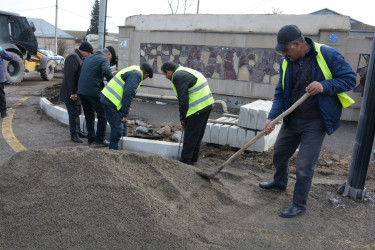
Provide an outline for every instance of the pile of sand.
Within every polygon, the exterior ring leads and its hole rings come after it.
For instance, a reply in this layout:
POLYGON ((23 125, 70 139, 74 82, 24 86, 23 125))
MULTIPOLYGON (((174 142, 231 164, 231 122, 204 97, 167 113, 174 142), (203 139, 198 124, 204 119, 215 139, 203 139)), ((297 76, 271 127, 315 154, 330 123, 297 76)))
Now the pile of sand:
POLYGON ((168 161, 152 154, 123 152, 85 147, 75 147, 50 150, 29 150, 16 154, 0 168, 0 214, 1 218, 0 239, 2 249, 15 248, 46 248, 123 249, 150 248, 154 249, 171 248, 206 248, 210 245, 202 233, 206 226, 217 222, 219 211, 236 203, 230 195, 228 190, 218 183, 210 183, 197 175, 194 167, 188 166, 176 161, 168 161))

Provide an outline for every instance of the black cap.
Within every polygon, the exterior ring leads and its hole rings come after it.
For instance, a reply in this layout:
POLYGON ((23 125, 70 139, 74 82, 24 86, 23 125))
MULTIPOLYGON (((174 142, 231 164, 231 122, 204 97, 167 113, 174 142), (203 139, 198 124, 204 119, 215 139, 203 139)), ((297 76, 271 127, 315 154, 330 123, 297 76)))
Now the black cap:
POLYGON ((148 63, 143 63, 142 66, 142 70, 146 72, 149 76, 149 78, 152 78, 153 76, 153 70, 152 66, 148 63))
POLYGON ((116 65, 117 65, 117 58, 115 50, 112 46, 107 46, 106 48, 109 50, 112 55, 112 60, 111 58, 110 64, 111 66, 116 65))
POLYGON ((281 51, 291 42, 295 40, 296 40, 302 36, 300 29, 295 25, 287 25, 283 27, 282 27, 277 34, 277 44, 275 48, 276 51, 281 51))
POLYGON ((83 41, 79 47, 79 51, 80 50, 91 53, 91 54, 93 53, 93 49, 92 45, 88 42, 84 41, 84 43, 83 41))

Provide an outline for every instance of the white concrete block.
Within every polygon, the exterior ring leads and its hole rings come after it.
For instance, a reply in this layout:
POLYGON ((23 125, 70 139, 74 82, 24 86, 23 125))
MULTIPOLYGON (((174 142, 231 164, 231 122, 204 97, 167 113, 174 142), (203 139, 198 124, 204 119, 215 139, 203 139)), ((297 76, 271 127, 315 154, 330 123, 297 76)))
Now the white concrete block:
MULTIPOLYGON (((279 124, 277 124, 273 132, 266 136, 261 137, 255 144, 254 147, 254 151, 259 152, 267 151, 267 150, 273 146, 275 142, 279 132, 281 125, 279 124)), ((261 131, 257 131, 258 134, 261 131)))
POLYGON ((247 142, 246 139, 247 130, 243 128, 238 128, 237 141, 237 147, 240 148, 247 142))
POLYGON ((247 127, 247 122, 249 118, 249 112, 251 104, 252 103, 248 103, 248 104, 241 106, 240 109, 238 121, 238 126, 243 127, 247 127))
POLYGON ((228 145, 232 147, 238 147, 238 131, 239 127, 237 126, 232 126, 229 128, 228 137, 228 145))
POLYGON ((219 135, 220 127, 223 125, 221 124, 214 124, 211 128, 210 139, 210 143, 217 144, 218 144, 219 140, 219 135))
MULTIPOLYGON (((218 144, 219 144, 219 133, 220 129, 223 125, 224 124, 214 123, 213 122, 213 126, 211 128, 210 140, 211 142, 209 143, 218 144)), ((229 119, 226 117, 221 117, 215 120, 220 121, 225 121, 229 119)))
MULTIPOLYGON (((254 145, 254 151, 258 152, 262 152, 265 151, 266 145, 267 144, 266 141, 268 138, 268 136, 263 136, 257 140, 254 145)), ((261 132, 262 131, 256 131, 256 135, 261 132)))
MULTIPOLYGON (((229 128, 233 125, 228 125, 226 124, 220 127, 219 136, 219 140, 218 144, 221 145, 226 145, 228 144, 228 140, 229 128)), ((229 118, 225 121, 228 122, 233 122, 237 119, 233 118, 229 118)))
POLYGON ((256 129, 257 127, 258 112, 263 101, 262 100, 258 100, 251 103, 249 111, 249 115, 246 128, 252 129, 256 129))
POLYGON ((211 143, 211 129, 213 125, 213 123, 207 123, 206 126, 204 135, 202 139, 202 142, 211 143))
MULTIPOLYGON (((245 144, 255 137, 255 130, 247 130, 246 137, 246 142, 245 144)), ((247 151, 254 151, 254 144, 252 145, 245 150, 247 151)))
POLYGON ((119 149, 127 150, 134 152, 143 152, 155 154, 160 156, 166 159, 179 159, 182 149, 182 144, 179 151, 179 143, 167 142, 151 140, 134 138, 128 137, 123 137, 119 143, 119 149), (122 142, 122 147, 121 145, 122 142))
POLYGON ((257 122, 257 126, 256 129, 258 130, 262 130, 263 128, 264 123, 267 121, 269 112, 272 106, 272 102, 270 101, 264 101, 264 102, 260 107, 258 114, 257 122))

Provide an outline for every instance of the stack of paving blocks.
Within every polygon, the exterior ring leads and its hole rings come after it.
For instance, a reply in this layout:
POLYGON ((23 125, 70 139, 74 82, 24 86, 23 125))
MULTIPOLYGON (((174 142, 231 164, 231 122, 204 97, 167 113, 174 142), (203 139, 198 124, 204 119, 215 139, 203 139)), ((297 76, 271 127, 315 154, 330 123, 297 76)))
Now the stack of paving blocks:
MULTIPOLYGON (((266 121, 272 105, 271 101, 258 100, 251 103, 241 106, 238 119, 225 116, 215 120, 221 122, 238 124, 235 125, 211 122, 207 123, 205 133, 202 141, 208 143, 223 145, 228 145, 234 148, 240 148, 262 131, 263 126, 266 121)), ((262 152, 267 150, 274 145, 277 136, 281 126, 279 123, 271 134, 262 137, 247 149, 247 151, 251 151, 262 152)))

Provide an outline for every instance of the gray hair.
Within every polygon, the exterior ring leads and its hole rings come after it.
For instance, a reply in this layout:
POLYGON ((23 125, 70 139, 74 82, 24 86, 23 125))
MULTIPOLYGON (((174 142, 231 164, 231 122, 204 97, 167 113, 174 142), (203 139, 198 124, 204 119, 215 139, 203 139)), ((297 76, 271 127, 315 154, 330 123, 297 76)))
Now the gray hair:
POLYGON ((106 48, 105 48, 101 50, 103 54, 108 54, 108 53, 112 55, 110 51, 106 48))

